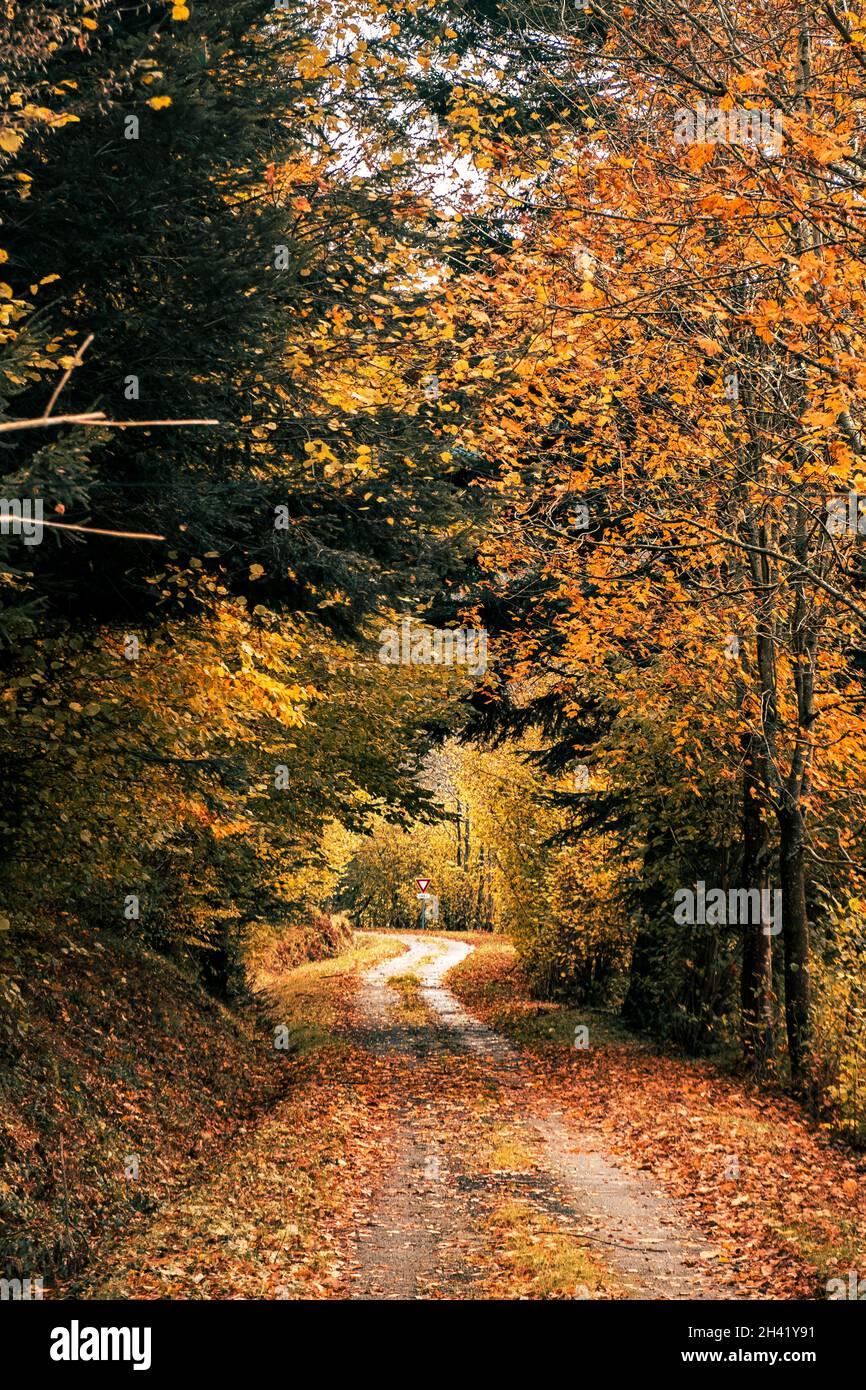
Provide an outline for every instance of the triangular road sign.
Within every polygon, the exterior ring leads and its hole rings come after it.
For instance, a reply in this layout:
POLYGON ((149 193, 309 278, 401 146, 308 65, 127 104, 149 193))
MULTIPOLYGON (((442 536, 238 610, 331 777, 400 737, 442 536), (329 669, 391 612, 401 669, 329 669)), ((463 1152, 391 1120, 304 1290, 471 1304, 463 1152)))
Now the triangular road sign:
POLYGON ((416 878, 416 883, 421 893, 425 893, 429 886, 431 880, 427 878, 416 878))

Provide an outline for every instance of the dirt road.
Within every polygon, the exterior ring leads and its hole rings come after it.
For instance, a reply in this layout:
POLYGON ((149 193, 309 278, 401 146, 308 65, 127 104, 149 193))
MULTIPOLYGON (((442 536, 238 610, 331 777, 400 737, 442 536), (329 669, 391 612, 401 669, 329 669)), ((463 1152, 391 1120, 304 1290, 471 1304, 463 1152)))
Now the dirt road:
MULTIPOLYGON (((448 972, 474 949, 466 943, 423 935, 400 934, 407 952, 366 972, 359 989, 356 1040, 376 1056, 410 1060, 400 1112, 399 1155, 387 1173, 367 1229, 359 1232, 360 1266, 356 1296, 366 1298, 473 1297, 472 1251, 480 1216, 494 1185, 498 1204, 512 1200, 526 1205, 564 1240, 588 1249, 619 1297, 690 1299, 717 1298, 705 1239, 684 1222, 672 1204, 651 1182, 625 1173, 611 1161, 595 1138, 569 1129, 562 1113, 548 1107, 522 1074, 520 1057, 505 1040, 470 1016, 443 982, 448 972), (463 1056, 480 1061, 492 1104, 480 1127, 518 1134, 532 1163, 496 1170, 494 1183, 477 1167, 478 1129, 438 1105, 429 1072, 463 1056), (408 993, 414 1002, 409 1018, 400 1003, 408 993)), ((589 1285, 576 1284, 573 1297, 592 1297, 589 1285)))

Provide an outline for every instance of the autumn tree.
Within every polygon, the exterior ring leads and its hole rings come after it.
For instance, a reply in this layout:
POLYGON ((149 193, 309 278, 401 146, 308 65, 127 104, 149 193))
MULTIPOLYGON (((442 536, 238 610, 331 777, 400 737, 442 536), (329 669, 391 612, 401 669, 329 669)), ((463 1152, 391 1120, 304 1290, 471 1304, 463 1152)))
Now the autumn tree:
MULTIPOLYGON (((522 377, 493 429, 494 447, 514 464, 498 485, 507 513, 490 556, 489 614, 499 613, 504 594, 518 607, 505 681, 539 668, 551 677, 544 697, 573 718, 584 708, 610 706, 623 730, 631 712, 669 719, 683 784, 702 800, 711 784, 738 782, 743 812, 728 873, 754 888, 763 886, 776 846, 784 904, 784 992, 789 1053, 795 1078, 804 1076, 809 1037, 809 912, 819 883, 859 878, 848 827, 863 819, 857 779, 861 738, 857 542, 828 536, 826 494, 857 492, 860 465, 857 408, 862 372, 856 308, 862 296, 858 234, 849 213, 858 190, 855 42, 827 13, 759 7, 728 12, 598 6, 590 9, 607 27, 606 51, 619 84, 615 115, 547 129, 543 159, 517 149, 497 186, 518 227, 518 244, 495 284, 496 323, 509 326, 522 377), (812 865, 837 860, 819 877, 812 865)), ((743 932, 744 1035, 749 1050, 766 1060, 773 979, 767 923, 743 932)), ((575 88, 581 80, 587 48, 574 40, 575 88)))

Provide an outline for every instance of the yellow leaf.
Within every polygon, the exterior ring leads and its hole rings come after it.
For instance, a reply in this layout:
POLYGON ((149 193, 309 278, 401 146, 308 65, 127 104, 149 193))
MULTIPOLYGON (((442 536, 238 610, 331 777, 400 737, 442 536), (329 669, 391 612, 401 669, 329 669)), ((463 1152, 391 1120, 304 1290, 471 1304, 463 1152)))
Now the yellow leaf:
POLYGON ((260 564, 257 563, 250 566, 249 576, 251 580, 256 580, 262 577, 265 573, 264 567, 260 564))
POLYGON ((0 150, 10 154, 15 154, 20 147, 23 141, 23 136, 19 133, 12 130, 4 130, 0 132, 0 150))
POLYGON ((171 13, 171 19, 174 21, 184 21, 189 19, 190 13, 188 6, 182 3, 174 3, 171 13))
POLYGON ((172 98, 166 95, 162 95, 150 99, 147 103, 153 110, 159 110, 170 106, 172 102, 172 98))

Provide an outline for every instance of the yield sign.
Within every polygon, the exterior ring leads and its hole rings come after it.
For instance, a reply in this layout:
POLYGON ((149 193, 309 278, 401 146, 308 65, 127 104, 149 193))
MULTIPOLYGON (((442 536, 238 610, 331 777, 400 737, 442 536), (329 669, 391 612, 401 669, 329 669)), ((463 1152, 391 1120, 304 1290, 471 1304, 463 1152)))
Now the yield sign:
POLYGON ((431 880, 427 878, 416 878, 416 883, 421 893, 425 893, 429 886, 431 880))

